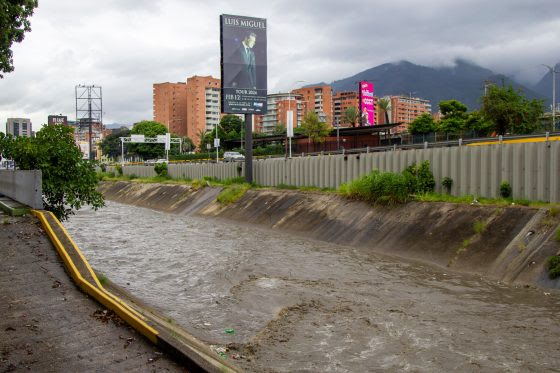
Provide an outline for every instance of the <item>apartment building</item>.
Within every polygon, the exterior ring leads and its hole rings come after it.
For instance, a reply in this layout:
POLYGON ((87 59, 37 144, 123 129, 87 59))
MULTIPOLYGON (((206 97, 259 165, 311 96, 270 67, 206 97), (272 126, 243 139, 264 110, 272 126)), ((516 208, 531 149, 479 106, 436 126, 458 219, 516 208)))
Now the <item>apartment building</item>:
POLYGON ((407 131, 408 125, 417 117, 425 113, 431 113, 431 104, 429 100, 401 95, 402 96, 390 96, 391 103, 390 122, 394 123, 401 122, 403 123, 395 128, 393 132, 398 133, 407 131))
POLYGON ((328 85, 321 85, 319 86, 314 86, 297 89, 291 92, 300 96, 301 96, 301 104, 304 116, 308 112, 312 111, 318 114, 320 120, 332 125, 333 123, 332 96, 332 88, 328 85))
POLYGON ((167 128, 169 132, 182 136, 187 136, 187 86, 185 82, 171 83, 167 82, 153 84, 153 115, 154 121, 164 124, 167 128))
MULTIPOLYGON (((358 92, 352 91, 345 91, 343 92, 338 92, 334 95, 332 99, 333 115, 333 125, 338 125, 346 127, 353 126, 349 123, 344 123, 344 115, 346 110, 351 107, 354 107, 359 116, 359 96, 358 92)), ((356 124, 357 126, 359 122, 359 117, 358 119, 356 124)))
POLYGON ((221 117, 220 108, 220 80, 209 76, 194 76, 187 79, 187 136, 192 139, 195 144, 200 143, 200 135, 205 132, 214 129, 219 123, 221 117))
POLYGON ((27 137, 32 137, 33 134, 32 129, 32 124, 30 118, 8 118, 6 124, 6 134, 10 134, 16 137, 22 136, 27 137))
POLYGON ((292 93, 279 93, 267 95, 267 113, 259 116, 255 122, 255 129, 256 131, 268 134, 272 134, 275 128, 278 124, 282 124, 285 127, 288 121, 288 111, 292 110, 292 124, 294 128, 300 125, 303 115, 302 96, 292 93))

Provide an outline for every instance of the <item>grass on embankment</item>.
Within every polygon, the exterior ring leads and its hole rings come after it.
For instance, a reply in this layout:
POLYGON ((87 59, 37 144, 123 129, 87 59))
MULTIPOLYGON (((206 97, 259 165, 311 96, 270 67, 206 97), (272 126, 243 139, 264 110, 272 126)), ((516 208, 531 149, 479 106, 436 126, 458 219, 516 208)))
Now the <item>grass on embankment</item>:
MULTIPOLYGON (((352 182, 341 185, 339 189, 312 187, 300 187, 284 184, 280 184, 273 188, 281 190, 290 190, 308 192, 335 193, 347 198, 362 200, 375 204, 398 204, 410 201, 427 202, 443 202, 463 204, 469 204, 503 206, 518 205, 539 208, 549 208, 553 214, 560 214, 560 205, 539 201, 531 201, 523 199, 476 197, 472 195, 456 196, 445 194, 430 192, 411 194, 406 195, 405 186, 402 179, 394 174, 387 176, 376 173, 375 177, 370 174, 352 182)), ((232 178, 223 180, 211 177, 193 180, 188 178, 174 179, 168 176, 158 176, 147 178, 140 178, 134 175, 115 175, 115 173, 99 172, 98 180, 111 181, 133 181, 137 183, 156 183, 178 185, 190 185, 196 190, 207 186, 224 187, 235 185, 245 185, 245 188, 236 188, 226 193, 236 196, 243 189, 243 193, 234 200, 238 200, 248 189, 271 189, 257 184, 246 184, 243 177, 232 178)), ((223 197, 227 200, 231 197, 223 197)))

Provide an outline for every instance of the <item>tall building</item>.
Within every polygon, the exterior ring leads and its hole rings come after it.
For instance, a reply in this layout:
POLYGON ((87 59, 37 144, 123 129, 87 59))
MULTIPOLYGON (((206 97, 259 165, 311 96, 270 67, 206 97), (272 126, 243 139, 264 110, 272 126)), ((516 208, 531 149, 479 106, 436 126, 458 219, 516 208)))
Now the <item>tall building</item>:
POLYGON ((333 104, 333 124, 343 126, 349 127, 352 125, 346 122, 345 124, 343 119, 345 113, 348 108, 353 107, 356 109, 357 117, 357 121, 356 126, 359 122, 359 98, 358 92, 350 91, 346 91, 344 92, 338 92, 334 95, 332 100, 333 104))
POLYGON ((32 137, 32 124, 30 118, 8 118, 6 124, 6 134, 11 134, 15 137, 23 136, 26 137, 32 137))
POLYGON ((169 132, 182 136, 187 136, 187 86, 185 82, 171 83, 166 82, 153 84, 153 113, 154 121, 159 122, 165 125, 169 132))
POLYGON ((301 102, 304 115, 311 111, 316 112, 320 120, 332 125, 333 121, 332 98, 332 91, 330 85, 321 85, 319 86, 314 86, 297 89, 291 92, 301 96, 301 102))
POLYGON ((257 122, 256 129, 259 132, 270 134, 274 132, 275 127, 279 124, 281 124, 285 127, 288 121, 287 117, 288 111, 292 110, 292 124, 294 128, 300 125, 303 115, 303 108, 301 100, 301 96, 293 93, 279 93, 267 95, 267 113, 261 116, 260 117, 257 122))
POLYGON ((187 79, 187 92, 186 96, 187 112, 187 128, 186 135, 193 140, 194 144, 200 143, 200 135, 205 132, 211 130, 218 125, 221 117, 220 102, 220 88, 221 90, 220 80, 209 76, 204 77, 198 76, 194 76, 187 79))
POLYGON ((398 133, 407 131, 408 125, 417 117, 425 113, 431 113, 431 105, 429 100, 427 100, 415 97, 403 96, 391 96, 391 105, 390 122, 394 123, 401 122, 403 123, 396 127, 394 131, 398 133))

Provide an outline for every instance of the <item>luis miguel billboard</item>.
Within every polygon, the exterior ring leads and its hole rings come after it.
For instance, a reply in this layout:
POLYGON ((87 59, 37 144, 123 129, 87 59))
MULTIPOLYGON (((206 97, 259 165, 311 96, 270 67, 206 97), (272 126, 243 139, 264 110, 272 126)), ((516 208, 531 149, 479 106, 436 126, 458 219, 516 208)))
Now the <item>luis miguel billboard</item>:
POLYGON ((374 88, 373 83, 366 81, 360 81, 359 84, 359 101, 361 118, 360 120, 361 126, 371 126, 375 125, 375 117, 374 94, 374 88))
POLYGON ((267 56, 266 19, 231 15, 220 15, 221 74, 221 104, 223 113, 244 114, 265 114, 267 110, 267 56))

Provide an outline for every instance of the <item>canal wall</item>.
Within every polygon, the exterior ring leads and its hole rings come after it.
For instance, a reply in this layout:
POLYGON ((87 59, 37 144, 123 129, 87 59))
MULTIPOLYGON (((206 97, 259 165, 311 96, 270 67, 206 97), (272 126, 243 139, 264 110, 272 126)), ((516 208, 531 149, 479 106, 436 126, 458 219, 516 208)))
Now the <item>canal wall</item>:
POLYGON ((209 187, 196 189, 186 185, 146 184, 127 182, 103 182, 100 188, 106 199, 177 214, 192 214, 277 230, 331 243, 350 246, 367 253, 380 253, 418 261, 461 272, 475 273, 510 283, 517 282, 551 288, 560 288, 560 280, 549 280, 544 264, 548 256, 560 254, 560 245, 553 239, 554 231, 559 227, 560 216, 554 216, 548 210, 514 206, 502 207, 444 203, 411 202, 404 205, 389 207, 374 207, 364 202, 349 200, 332 193, 316 193, 265 189, 250 190, 237 202, 224 206, 215 201, 221 189, 209 187))
POLYGON ((35 209, 43 209, 42 192, 42 175, 41 170, 0 170, 0 194, 8 197, 18 202, 35 209))
MULTIPOLYGON (((265 186, 277 186, 281 184, 297 186, 311 186, 323 188, 338 188, 341 184, 358 178, 374 170, 400 172, 413 163, 429 161, 436 183, 436 192, 443 192, 442 181, 446 176, 454 180, 449 194, 457 196, 468 195, 492 198, 499 197, 500 184, 503 180, 510 182, 514 199, 537 200, 556 203, 560 201, 560 141, 546 141, 544 142, 474 146, 463 146, 402 150, 346 155, 322 155, 309 157, 260 159, 253 163, 254 183, 265 186)), ((169 164, 169 174, 174 178, 200 179, 204 176, 225 179, 244 175, 244 164, 237 162, 216 164, 169 164)), ((130 165, 123 168, 124 174, 145 177, 156 176, 152 166, 130 165)))

